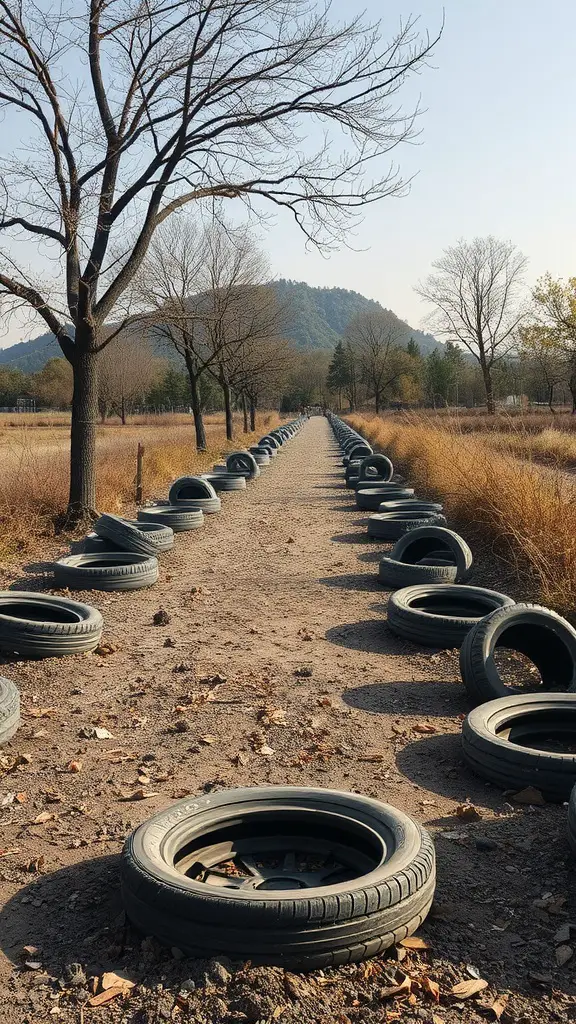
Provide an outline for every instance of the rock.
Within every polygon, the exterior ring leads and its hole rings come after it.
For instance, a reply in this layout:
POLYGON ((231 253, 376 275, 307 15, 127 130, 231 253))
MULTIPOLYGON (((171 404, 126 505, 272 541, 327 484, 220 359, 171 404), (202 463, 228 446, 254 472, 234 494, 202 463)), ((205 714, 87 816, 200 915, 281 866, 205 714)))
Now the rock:
POLYGON ((228 969, 231 961, 215 959, 208 960, 204 974, 204 984, 208 987, 225 987, 231 979, 232 975, 228 969))
POLYGON ((161 608, 156 612, 154 614, 152 620, 154 625, 158 626, 162 626, 170 624, 171 619, 169 615, 165 609, 161 608))
POLYGON ((476 847, 478 851, 483 852, 491 852, 496 850, 500 847, 498 843, 486 837, 482 836, 477 836, 475 840, 476 847))
POLYGON ((248 1024, 257 1024, 261 1020, 269 1020, 276 1009, 277 1003, 272 997, 255 992, 246 991, 234 1004, 234 1008, 244 1014, 248 1024))
POLYGON ((86 974, 81 964, 77 963, 70 963, 64 967, 63 976, 66 984, 72 987, 86 986, 87 982, 86 974))

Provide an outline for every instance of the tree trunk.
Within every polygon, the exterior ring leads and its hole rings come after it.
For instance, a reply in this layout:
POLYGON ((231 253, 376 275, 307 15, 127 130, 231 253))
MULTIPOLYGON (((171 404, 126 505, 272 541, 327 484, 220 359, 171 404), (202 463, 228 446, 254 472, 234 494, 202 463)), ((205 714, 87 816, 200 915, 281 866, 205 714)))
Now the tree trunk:
POLYGON ((553 401, 555 384, 550 384, 549 387, 548 398, 548 402, 551 413, 555 416, 555 410, 553 406, 553 401))
POLYGON ((495 404, 493 392, 493 387, 490 369, 485 363, 481 362, 481 366, 485 390, 487 412, 491 415, 494 415, 495 411, 495 404))
POLYGON ((256 402, 251 398, 249 407, 250 417, 250 428, 251 432, 256 432, 256 402))
POLYGON ((74 523, 93 516, 96 508, 96 429, 98 414, 97 352, 84 347, 77 330, 72 362, 73 372, 73 392, 71 421, 70 484, 68 510, 68 520, 74 523))
POLYGON ((126 416, 125 401, 125 397, 122 393, 121 400, 121 407, 120 412, 122 425, 126 425, 126 416))
POLYGON ((103 426, 104 425, 108 416, 108 405, 106 401, 102 399, 98 399, 98 404, 101 422, 103 426))
POLYGON ((188 352, 185 358, 189 379, 196 440, 196 447, 198 452, 205 451, 207 447, 207 443, 198 379, 193 362, 188 352))
POLYGON ((380 410, 380 396, 378 391, 376 391, 375 396, 375 414, 379 416, 380 410))
POLYGON ((223 394, 225 411, 226 431, 227 440, 232 441, 233 439, 233 418, 230 386, 224 374, 220 376, 220 382, 223 394))
POLYGON ((245 434, 249 433, 248 416, 248 406, 247 399, 245 393, 242 393, 242 401, 243 423, 243 431, 245 434))

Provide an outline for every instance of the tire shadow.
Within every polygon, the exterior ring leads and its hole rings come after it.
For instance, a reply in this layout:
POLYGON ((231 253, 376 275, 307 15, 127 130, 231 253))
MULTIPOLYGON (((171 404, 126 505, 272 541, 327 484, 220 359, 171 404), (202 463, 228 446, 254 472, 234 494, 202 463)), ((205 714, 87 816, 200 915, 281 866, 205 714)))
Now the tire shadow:
POLYGON ((501 808, 504 801, 502 793, 472 773, 463 760, 461 745, 461 734, 459 733, 426 736, 409 743, 396 753, 396 762, 399 770, 405 777, 425 790, 438 794, 461 803, 470 800, 473 804, 494 809, 501 808))
POLYGON ((465 715, 469 709, 462 685, 458 682, 430 681, 395 681, 368 684, 347 689, 342 693, 342 700, 349 706, 373 715, 398 715, 447 717, 465 715))
POLYGON ((359 573, 357 574, 349 574, 337 575, 330 577, 319 578, 318 582, 330 587, 348 590, 367 592, 365 591, 374 592, 377 588, 377 582, 373 573, 359 573))
POLYGON ((407 653, 404 647, 403 642, 394 637, 387 627, 385 618, 366 620, 332 627, 326 631, 325 638, 331 643, 352 650, 357 650, 369 653, 376 653, 400 655, 407 653))

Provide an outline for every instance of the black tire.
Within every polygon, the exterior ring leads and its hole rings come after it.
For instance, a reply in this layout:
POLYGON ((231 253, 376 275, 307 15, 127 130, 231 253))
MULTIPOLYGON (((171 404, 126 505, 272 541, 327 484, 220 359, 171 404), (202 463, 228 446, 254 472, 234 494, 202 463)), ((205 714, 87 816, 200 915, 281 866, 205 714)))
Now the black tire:
POLYGON ((246 479, 243 475, 236 473, 213 473, 211 474, 203 474, 203 479, 206 479, 211 484, 215 491, 237 491, 246 490, 246 479))
POLYGON ((498 608, 514 605, 514 601, 506 595, 485 588, 454 584, 442 584, 430 586, 422 585, 411 586, 397 591, 390 596, 388 604, 388 626, 394 633, 404 639, 416 644, 448 649, 459 648, 468 632, 483 617, 498 608))
POLYGON ((378 511, 382 513, 391 512, 414 512, 418 513, 423 512, 443 512, 444 506, 439 503, 413 498, 412 497, 405 499, 394 499, 382 501, 378 507, 378 511))
POLYGON ((460 652, 460 673, 469 698, 473 705, 518 693, 527 693, 527 689, 506 685, 494 661, 495 649, 501 647, 521 653, 530 659, 540 672, 541 684, 534 687, 535 692, 561 691, 568 693, 576 693, 576 630, 563 618, 551 610, 535 605, 521 603, 509 608, 499 609, 486 616, 467 634, 460 652))
MULTIPOLYGON (((154 554, 170 551, 174 545, 174 533, 171 528, 160 523, 154 522, 147 523, 129 520, 123 521, 140 531, 154 546, 154 554)), ((84 553, 92 553, 110 551, 128 550, 121 543, 115 544, 110 539, 98 536, 95 532, 90 532, 84 540, 84 553)))
POLYGON ((567 801, 576 782, 576 752, 549 751, 539 744, 545 743, 556 746, 572 746, 576 730, 576 697, 570 695, 548 694, 536 694, 512 695, 485 703, 472 710, 465 719, 462 729, 462 747, 465 760, 474 773, 504 790, 519 791, 532 786, 541 792, 547 801, 567 801))
POLYGON ((457 570, 455 565, 430 565, 402 563, 391 556, 385 556, 380 560, 377 581, 390 589, 398 589, 420 584, 433 585, 456 582, 457 570))
POLYGON ((211 483, 199 476, 184 476, 174 481, 170 487, 168 499, 169 505, 191 510, 197 509, 210 514, 219 512, 221 508, 221 501, 211 483))
POLYGON ((9 741, 15 734, 20 724, 20 698, 19 691, 15 684, 10 680, 4 677, 0 676, 0 746, 9 741))
POLYGON ((401 513, 377 513, 368 517, 368 536, 374 539, 389 541, 398 541, 404 534, 428 525, 446 526, 446 519, 441 513, 425 512, 411 514, 401 513))
POLYGON ((258 446, 271 448, 275 456, 281 447, 281 445, 277 438, 270 434, 266 435, 258 441, 258 446))
POLYGON ((102 635, 103 620, 99 611, 91 606, 62 597, 28 592, 6 591, 0 593, 0 650, 9 654, 25 658, 64 656, 92 651, 98 644, 102 635))
POLYGON ((359 440, 348 448, 347 454, 350 463, 356 460, 362 461, 365 458, 373 454, 373 451, 370 445, 365 442, 359 440))
POLYGON ((569 800, 568 813, 568 837, 571 848, 574 854, 576 854, 576 785, 572 788, 569 800))
POLYGON ((361 480, 366 478, 369 474, 369 470, 375 469, 378 476, 384 481, 390 481, 394 473, 393 463, 389 458, 382 454, 372 454, 362 459, 359 469, 359 476, 361 480))
MULTIPOLYGON (((378 953, 415 931, 429 912, 435 885, 434 849, 429 835, 403 813, 368 797, 326 790, 271 786, 232 790, 180 802, 152 817, 131 835, 124 846, 122 870, 122 894, 128 917, 141 931, 192 956, 221 955, 300 970, 308 970, 352 962, 378 953), (233 847, 236 856, 245 836, 245 849, 255 828, 269 851, 279 848, 290 852, 290 841, 299 836, 291 850, 314 850, 315 843, 327 848, 332 840, 333 856, 357 846, 357 865, 348 881, 287 889, 276 876, 276 887, 256 888, 259 876, 244 867, 244 878, 256 878, 245 887, 209 884, 193 876, 205 874, 202 857, 213 866, 223 862, 222 851, 233 847), (180 872, 174 866, 178 851, 187 846, 180 872), (207 848, 208 832, 213 840, 207 848)), ((278 870, 285 876, 289 865, 278 870)), ((350 866, 350 858, 340 861, 350 866)))
MULTIPOLYGON (((361 510, 377 511, 382 502, 393 499, 390 489, 385 489, 379 486, 374 486, 363 488, 357 488, 355 494, 356 505, 361 510)), ((402 490, 402 488, 397 488, 397 490, 402 490)))
POLYGON ((108 591, 139 589, 153 585, 158 579, 158 560, 153 556, 140 554, 133 552, 111 552, 99 554, 84 554, 67 556, 53 563, 55 583, 58 587, 81 590, 94 589, 108 591))
MULTIPOLYGON (((92 553, 98 553, 113 552, 121 550, 119 547, 108 540, 100 537, 96 533, 92 532, 87 534, 82 543, 83 553, 87 554, 92 553)), ((73 545, 70 550, 74 550, 73 545)))
POLYGON ((145 523, 152 522, 156 523, 160 522, 171 528, 174 533, 188 531, 200 528, 204 525, 204 515, 202 509, 196 507, 184 506, 159 505, 138 510, 138 520, 145 523))
POLYGON ((442 565, 448 556, 448 562, 456 565, 456 573, 455 582, 461 583, 469 578, 473 565, 473 557, 469 546, 459 534, 444 527, 432 525, 428 525, 409 532, 400 538, 390 554, 391 558, 403 563, 426 565, 437 565, 439 559, 442 565))
POLYGON ((97 535, 110 541, 123 551, 130 551, 147 555, 154 555, 158 551, 152 540, 136 527, 117 516, 109 514, 103 514, 94 525, 94 531, 97 535))
POLYGON ((248 451, 238 451, 229 454, 226 459, 226 464, 229 474, 241 473, 249 479, 256 479, 260 474, 260 470, 253 455, 248 451))

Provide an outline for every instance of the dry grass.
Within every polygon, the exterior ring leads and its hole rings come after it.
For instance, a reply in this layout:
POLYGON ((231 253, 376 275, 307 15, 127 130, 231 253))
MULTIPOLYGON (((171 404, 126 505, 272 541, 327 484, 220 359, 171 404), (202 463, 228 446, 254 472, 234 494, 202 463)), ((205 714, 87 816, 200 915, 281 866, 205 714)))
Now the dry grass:
POLYGON ((484 435, 463 433, 447 421, 440 423, 437 418, 410 416, 382 419, 351 416, 348 422, 394 459, 413 483, 442 498, 450 518, 470 526, 470 532, 488 539, 497 557, 512 565, 526 594, 574 619, 576 615, 576 487, 566 474, 517 459, 509 453, 495 450, 484 435))
MULTIPOLYGON (((139 441, 144 444, 144 498, 165 497, 171 480, 184 473, 193 474, 209 470, 225 451, 250 445, 280 421, 276 413, 259 414, 256 433, 246 435, 241 432, 241 422, 236 422, 236 441, 231 444, 226 441, 222 415, 207 417, 208 451, 200 455, 195 451, 193 427, 189 416, 185 425, 171 419, 165 424, 165 417, 159 417, 155 424, 130 425, 125 427, 105 427, 98 430, 97 445, 98 482, 97 501, 99 510, 123 514, 133 514, 137 446, 139 441)), ((35 424, 18 430, 0 431, 0 458, 3 466, 0 481, 0 556, 3 560, 34 551, 40 538, 54 534, 54 520, 66 505, 68 484, 68 458, 69 430, 56 425, 50 430, 38 431, 35 424)))

